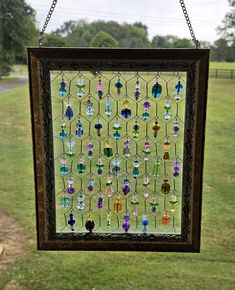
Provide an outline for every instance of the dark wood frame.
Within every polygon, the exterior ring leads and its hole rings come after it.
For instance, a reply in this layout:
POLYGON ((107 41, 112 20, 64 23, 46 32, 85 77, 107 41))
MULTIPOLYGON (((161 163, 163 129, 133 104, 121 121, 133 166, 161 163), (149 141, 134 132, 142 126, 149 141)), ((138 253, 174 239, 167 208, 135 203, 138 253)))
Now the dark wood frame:
POLYGON ((208 79, 209 49, 106 49, 84 48, 28 48, 28 56, 33 143, 36 201, 38 249, 43 250, 110 250, 133 251, 167 251, 200 252, 200 235, 203 167, 206 108, 208 79), (106 234, 90 233, 82 234, 74 232, 68 233, 56 233, 55 218, 54 162, 53 153, 53 140, 50 83, 50 70, 81 70, 114 71, 187 71, 187 85, 186 100, 183 168, 182 217, 181 234, 151 234, 147 235, 139 234, 106 234))

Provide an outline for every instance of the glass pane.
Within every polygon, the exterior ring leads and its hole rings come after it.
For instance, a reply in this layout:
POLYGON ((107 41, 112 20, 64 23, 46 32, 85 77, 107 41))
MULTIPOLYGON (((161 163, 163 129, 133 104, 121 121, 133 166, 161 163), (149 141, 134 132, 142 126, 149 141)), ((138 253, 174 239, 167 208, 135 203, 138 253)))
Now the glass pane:
POLYGON ((51 71, 51 83, 53 119, 55 171, 56 205, 56 232, 84 232, 88 231, 114 233, 181 233, 182 168, 185 106, 186 78, 186 72, 90 72, 51 71))

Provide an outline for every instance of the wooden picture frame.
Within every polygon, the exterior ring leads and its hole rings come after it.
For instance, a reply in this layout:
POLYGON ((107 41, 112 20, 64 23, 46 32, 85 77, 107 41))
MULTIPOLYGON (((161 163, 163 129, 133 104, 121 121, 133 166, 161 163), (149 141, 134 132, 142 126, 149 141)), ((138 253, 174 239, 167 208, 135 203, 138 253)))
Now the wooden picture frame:
POLYGON ((209 59, 209 49, 112 49, 80 48, 28 48, 28 57, 33 144, 36 203, 38 250, 80 250, 149 251, 200 252, 200 245, 202 188, 206 109, 209 59), (167 234, 149 235, 125 233, 120 234, 84 233, 83 234, 74 232, 66 233, 57 233, 55 222, 55 196, 52 117, 50 82, 50 71, 57 70, 75 71, 81 69, 85 70, 108 71, 166 71, 173 72, 182 71, 187 73, 187 89, 186 96, 184 140, 182 198, 182 221, 180 234, 167 234))

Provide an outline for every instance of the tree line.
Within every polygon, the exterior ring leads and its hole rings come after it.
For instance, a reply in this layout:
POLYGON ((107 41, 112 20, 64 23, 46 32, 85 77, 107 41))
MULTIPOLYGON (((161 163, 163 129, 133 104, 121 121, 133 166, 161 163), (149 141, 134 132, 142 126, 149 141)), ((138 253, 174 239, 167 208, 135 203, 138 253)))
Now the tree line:
MULTIPOLYGON (((66 22, 59 28, 52 32, 45 35, 44 46, 53 47, 116 47, 139 48, 189 48, 193 47, 191 40, 172 35, 163 36, 157 35, 150 40, 148 34, 148 27, 141 22, 137 22, 133 24, 124 23, 120 24, 115 21, 106 21, 100 20, 89 23, 83 20, 71 21, 66 22)), ((0 2, 0 77, 8 74, 12 65, 16 63, 26 63, 26 53, 25 49, 27 45, 37 45, 37 36, 39 32, 35 19, 35 11, 23 0, 6 0, 0 2)), ((208 42, 201 42, 201 47, 211 47, 211 61, 235 61, 235 0, 228 0, 232 10, 226 14, 221 26, 217 29, 221 37, 212 44, 208 42)))

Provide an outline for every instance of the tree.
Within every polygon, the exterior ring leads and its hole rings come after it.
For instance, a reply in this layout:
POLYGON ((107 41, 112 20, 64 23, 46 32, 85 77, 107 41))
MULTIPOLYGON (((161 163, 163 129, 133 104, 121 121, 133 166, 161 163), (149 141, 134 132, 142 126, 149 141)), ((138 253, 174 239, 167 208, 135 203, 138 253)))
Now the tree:
POLYGON ((231 43, 235 43, 235 0, 228 0, 229 3, 232 9, 231 10, 231 11, 226 14, 222 22, 222 26, 219 26, 218 29, 219 33, 231 44, 231 43))
POLYGON ((96 47, 117 47, 118 45, 118 41, 109 34, 103 31, 99 31, 92 40, 91 42, 91 46, 96 47))
POLYGON ((11 65, 13 65, 17 59, 21 61, 25 60, 25 46, 34 44, 36 40, 37 32, 35 24, 35 13, 33 9, 23 0, 5 0, 0 2, 0 78, 3 76, 8 74, 11 68, 11 65))
POLYGON ((176 36, 171 35, 163 36, 162 36, 157 35, 153 37, 152 42, 152 47, 161 48, 189 48, 193 47, 191 40, 184 38, 179 38, 176 36))
POLYGON ((64 38, 61 36, 55 33, 49 33, 51 34, 46 34, 44 38, 43 44, 45 45, 43 46, 50 47, 61 47, 66 46, 66 42, 64 38))

